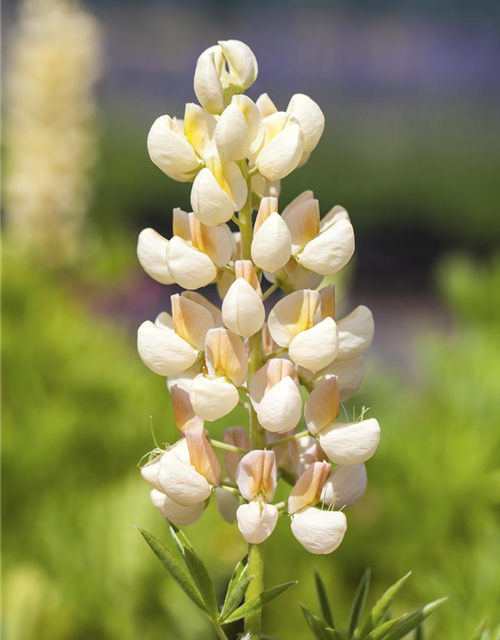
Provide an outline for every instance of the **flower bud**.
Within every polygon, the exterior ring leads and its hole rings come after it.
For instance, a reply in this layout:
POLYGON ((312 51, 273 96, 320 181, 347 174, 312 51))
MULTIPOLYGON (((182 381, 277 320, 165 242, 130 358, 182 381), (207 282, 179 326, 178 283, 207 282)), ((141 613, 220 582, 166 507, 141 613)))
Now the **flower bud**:
POLYGON ((331 466, 327 461, 318 462, 313 463, 304 471, 291 491, 288 501, 288 511, 291 515, 305 508, 316 505, 320 499, 321 493, 330 471, 331 466))
POLYGON ((215 132, 215 138, 218 152, 223 162, 229 162, 243 159, 247 156, 256 152, 260 146, 262 139, 261 123, 262 119, 258 109, 251 99, 243 95, 233 96, 231 104, 227 107, 219 118, 215 132))
POLYGON ((296 363, 314 372, 322 369, 332 362, 335 358, 338 352, 338 333, 335 321, 331 318, 327 318, 311 328, 302 332, 295 337, 289 347, 289 357, 296 363))
POLYGON ((291 528, 293 535, 304 547, 309 552, 315 554, 328 554, 336 550, 340 545, 347 529, 347 522, 344 513, 339 511, 323 511, 316 508, 310 507, 296 514, 292 517, 291 528))
POLYGON ((334 423, 322 430, 318 435, 319 441, 322 448, 328 456, 330 460, 338 464, 345 465, 350 465, 360 463, 369 459, 375 452, 378 446, 380 438, 380 428, 377 419, 369 419, 350 423, 334 423))
POLYGON ((308 156, 316 147, 322 135, 325 125, 325 119, 322 111, 316 102, 306 95, 302 94, 296 94, 291 98, 286 112, 297 118, 304 136, 303 161, 305 156, 308 156))
POLYGON ((216 503, 219 511, 224 520, 230 524, 234 523, 236 519, 236 514, 237 510, 240 505, 240 500, 237 495, 234 494, 223 487, 217 487, 215 490, 216 503))
POLYGON ((277 471, 275 455, 273 451, 259 450, 252 450, 244 456, 238 466, 236 476, 236 482, 241 494, 246 500, 250 501, 260 493, 268 502, 273 499, 275 493, 277 481, 277 471))
POLYGON ((267 93, 264 93, 257 99, 256 104, 261 114, 262 118, 264 118, 277 112, 278 111, 276 107, 272 101, 267 93))
POLYGON ((372 313, 366 306, 360 305, 346 317, 338 321, 339 339, 339 351, 338 358, 339 362, 359 357, 368 349, 372 342, 374 334, 374 322, 372 313))
POLYGON ((169 177, 180 182, 190 182, 195 178, 196 174, 202 166, 202 162, 197 155, 176 121, 165 115, 158 118, 153 124, 148 136, 147 146, 151 160, 169 177))
POLYGON ((350 221, 344 219, 340 219, 335 224, 312 240, 308 243, 298 257, 299 262, 308 269, 324 276, 328 276, 333 275, 339 271, 345 266, 352 256, 354 252, 354 233, 350 221))
POLYGON ((189 393, 177 385, 173 385, 170 390, 172 399, 174 418, 174 422, 176 426, 181 432, 185 432, 189 430, 195 431, 203 433, 204 429, 204 421, 195 414, 189 397, 189 393))
POLYGON ((194 77, 194 90, 197 98, 202 106, 210 113, 218 114, 222 112, 224 108, 224 104, 223 89, 220 78, 220 73, 224 64, 222 54, 219 46, 215 45, 206 50, 199 56, 196 67, 194 77))
POLYGON ((183 506, 188 506, 203 502, 210 497, 211 491, 211 485, 204 476, 200 473, 188 462, 182 460, 171 450, 162 456, 158 475, 158 482, 162 491, 177 503, 183 506))
POLYGON ((263 145, 255 160, 256 165, 260 173, 267 179, 271 181, 279 180, 285 177, 295 169, 301 160, 303 152, 303 135, 297 119, 283 112, 278 112, 264 118, 262 123, 264 135, 263 145))
POLYGON ((168 240, 150 228, 141 231, 138 238, 137 255, 140 263, 145 272, 153 279, 163 284, 173 284, 174 280, 168 269, 166 257, 168 240))
MULTIPOLYGON (((247 431, 244 427, 230 427, 223 430, 223 439, 226 444, 249 450, 250 448, 250 443, 247 431)), ((234 481, 236 477, 237 466, 245 454, 229 451, 225 451, 224 454, 225 465, 227 476, 234 481)))
POLYGON ((283 433, 296 427, 301 418, 302 408, 302 399, 297 375, 293 363, 281 358, 274 358, 255 373, 250 384, 250 398, 262 427, 271 432, 283 433))
POLYGON ((219 45, 221 49, 229 70, 228 76, 224 76, 223 86, 230 86, 232 85, 238 89, 238 94, 249 88, 256 80, 258 73, 258 65, 254 54, 248 45, 238 40, 228 40, 226 41, 219 41, 219 45))
POLYGON ((267 504, 261 500, 257 499, 247 504, 244 504, 239 507, 236 514, 238 523, 238 527, 245 541, 252 544, 259 544, 265 541, 272 533, 276 525, 279 514, 277 508, 273 505, 267 504))
POLYGON ((193 381, 190 393, 190 398, 195 412, 198 416, 207 421, 213 421, 223 417, 231 412, 237 406, 239 399, 238 389, 226 378, 222 377, 199 374, 193 381))
POLYGON ((322 490, 321 501, 328 505, 333 505, 336 509, 350 508, 361 499, 365 492, 367 484, 367 476, 365 464, 361 463, 347 466, 343 466, 339 465, 332 470, 322 490))
POLYGON ((168 521, 177 526, 189 526, 199 520, 204 510, 204 502, 200 502, 189 506, 183 506, 178 504, 165 494, 157 490, 153 489, 150 494, 152 504, 157 507, 163 517, 168 521))
POLYGON ((305 418, 307 427, 311 434, 315 435, 325 428, 329 426, 338 418, 340 411, 338 385, 338 380, 334 375, 321 383, 311 392, 305 405, 305 418))
POLYGON ((191 204, 194 212, 200 221, 209 226, 219 225, 231 219, 235 211, 240 210, 246 201, 248 191, 246 182, 238 166, 234 163, 222 164, 218 157, 214 157, 207 161, 207 166, 199 172, 194 181, 191 193, 191 204))
POLYGON ((262 295, 259 284, 252 265, 251 261, 238 261, 235 265, 235 270, 241 271, 241 262, 248 262, 252 269, 253 273, 248 273, 248 278, 253 284, 257 286, 258 290, 243 276, 239 277, 236 273, 236 279, 227 292, 222 305, 222 315, 225 325, 232 331, 237 334, 247 338, 259 331, 262 327, 265 319, 265 309, 262 300, 262 295))
POLYGON ((277 211, 277 198, 266 197, 262 198, 259 209, 254 228, 254 236, 251 247, 251 251, 252 259, 257 266, 269 273, 273 273, 283 268, 290 258, 291 252, 291 237, 287 225, 277 211))

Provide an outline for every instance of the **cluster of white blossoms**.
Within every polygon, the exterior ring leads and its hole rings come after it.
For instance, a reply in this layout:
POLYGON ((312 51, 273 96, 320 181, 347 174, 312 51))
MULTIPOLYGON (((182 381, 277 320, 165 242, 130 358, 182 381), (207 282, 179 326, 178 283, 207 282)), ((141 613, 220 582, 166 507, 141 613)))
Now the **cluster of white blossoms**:
POLYGON ((363 357, 374 336, 373 314, 362 305, 340 320, 336 317, 334 286, 319 288, 325 276, 332 276, 345 266, 354 252, 354 232, 347 212, 337 205, 321 219, 319 204, 310 190, 301 194, 284 208, 279 208, 279 181, 308 160, 324 130, 324 117, 317 103, 303 94, 294 95, 285 111, 279 111, 266 93, 254 101, 242 94, 257 78, 257 62, 251 50, 242 42, 229 40, 208 49, 199 57, 193 83, 200 104, 187 104, 183 121, 164 115, 154 122, 147 141, 151 159, 169 178, 192 183, 191 211, 173 210, 173 236, 169 241, 150 228, 139 234, 138 258, 145 271, 161 284, 178 284, 188 291, 171 296, 171 312, 162 312, 154 322, 146 321, 138 329, 138 348, 141 359, 156 374, 167 377, 173 405, 175 423, 181 434, 177 443, 159 452, 142 469, 143 478, 153 486, 152 501, 166 519, 180 526, 198 521, 213 492, 224 519, 235 522, 246 541, 259 545, 273 532, 279 516, 289 513, 293 535, 311 553, 331 553, 341 544, 347 525, 343 509, 355 505, 366 489, 366 463, 378 446, 380 430, 375 418, 339 422, 340 404, 353 395, 363 380, 363 357), (239 426, 224 430, 224 443, 211 440, 206 424, 227 416, 239 404, 249 407, 250 429, 239 426), (287 503, 272 504, 279 477, 294 485, 287 503), (221 309, 195 290, 215 282, 222 301, 221 309), (264 300, 280 287, 286 294, 266 313, 264 300), (213 447, 224 449, 224 474, 213 447), (295 433, 301 420, 305 420, 307 431, 295 433), (228 224, 231 220, 240 228, 235 233, 228 224), (303 407, 303 389, 310 393, 303 407))
POLYGON ((24 0, 20 8, 20 19, 16 30, 6 75, 5 180, 5 204, 7 228, 13 239, 36 259, 50 265, 63 265, 74 260, 82 246, 81 234, 90 194, 89 170, 95 157, 95 84, 100 72, 101 34, 97 20, 74 0, 24 0))

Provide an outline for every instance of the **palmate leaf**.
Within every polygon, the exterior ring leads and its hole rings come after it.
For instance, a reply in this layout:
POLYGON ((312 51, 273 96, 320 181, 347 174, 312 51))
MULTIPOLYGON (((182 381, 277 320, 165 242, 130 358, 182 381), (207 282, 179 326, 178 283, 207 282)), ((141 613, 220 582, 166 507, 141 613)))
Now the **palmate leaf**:
POLYGON ((371 631, 376 628, 384 621, 394 599, 397 594, 404 585, 412 573, 409 572, 388 589, 386 591, 377 602, 372 609, 363 627, 361 634, 360 634, 362 638, 371 631))
POLYGON ((371 572, 369 568, 367 568, 364 573, 360 581, 350 613, 348 625, 348 637, 349 639, 353 638, 360 621, 366 601, 369 589, 371 572))
POLYGON ((210 616, 213 620, 217 620, 219 613, 217 600, 213 584, 206 568, 200 557, 189 547, 184 547, 184 556, 188 567, 192 577, 201 594, 207 610, 210 616))
POLYGON ((327 628, 328 626, 324 620, 322 620, 317 616, 309 609, 302 603, 300 603, 301 608, 305 619, 307 624, 315 636, 319 640, 329 640, 329 637, 327 633, 327 628))
POLYGON ((248 615, 262 608, 266 604, 278 596, 293 585, 298 583, 294 581, 292 582, 284 583, 271 588, 252 598, 234 611, 224 622, 224 624, 229 624, 247 616, 248 615))
POLYGON ((243 577, 232 589, 227 595, 220 615, 219 622, 224 623, 225 619, 229 617, 241 602, 251 581, 248 577, 243 577))
POLYGON ((442 598, 427 605, 407 616, 388 634, 384 640, 399 640, 418 627, 431 613, 445 602, 448 598, 442 598))
POLYGON ((403 614, 403 615, 399 617, 392 620, 388 620, 365 636, 362 636, 362 640, 385 640, 390 632, 401 622, 407 617, 407 614, 403 614))
POLYGON ((320 608, 320 611, 323 619, 326 623, 328 627, 335 629, 334 621, 328 597, 324 583, 319 573, 315 567, 314 569, 314 574, 316 590, 320 608))
POLYGON ((196 606, 210 617, 210 613, 206 606, 200 593, 186 567, 180 562, 169 548, 157 538, 140 528, 137 528, 164 567, 169 573, 173 579, 196 606))

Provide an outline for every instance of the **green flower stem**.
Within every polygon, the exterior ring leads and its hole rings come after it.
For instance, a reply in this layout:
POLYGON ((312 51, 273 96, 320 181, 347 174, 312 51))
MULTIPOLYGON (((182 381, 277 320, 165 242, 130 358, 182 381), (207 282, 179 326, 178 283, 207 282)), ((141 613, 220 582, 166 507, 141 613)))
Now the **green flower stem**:
POLYGON ((224 631, 220 625, 214 622, 214 628, 220 640, 228 640, 227 636, 224 631))
POLYGON ((263 295, 263 300, 265 300, 280 287, 280 284, 276 281, 267 289, 263 295))
MULTIPOLYGON (((259 544, 249 544, 248 565, 248 575, 251 580, 246 593, 246 599, 247 601, 256 596, 260 595, 264 590, 264 573, 265 551, 264 543, 259 544)), ((249 640, 257 640, 261 637, 262 619, 261 609, 245 617, 245 632, 248 636, 249 640)))
POLYGON ((277 357, 287 352, 287 348, 283 347, 274 351, 263 357, 264 362, 266 362, 275 357, 277 357))
POLYGON ((213 439, 209 439, 210 444, 214 447, 232 452, 246 454, 244 453, 249 453, 247 449, 239 447, 219 441, 213 439))
POLYGON ((288 443, 302 438, 310 435, 310 431, 306 430, 304 431, 303 431, 293 435, 286 438, 281 439, 272 443, 268 445, 268 448, 272 449, 280 445, 288 443))

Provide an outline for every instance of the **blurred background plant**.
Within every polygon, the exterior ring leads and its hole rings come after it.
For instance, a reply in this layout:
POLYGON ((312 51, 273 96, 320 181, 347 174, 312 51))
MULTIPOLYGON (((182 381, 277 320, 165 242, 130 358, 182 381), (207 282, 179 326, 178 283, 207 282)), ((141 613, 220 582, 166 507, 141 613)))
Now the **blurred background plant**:
MULTIPOLYGON (((366 380, 354 402, 375 409, 384 433, 378 455, 369 465, 369 492, 351 514, 352 525, 339 552, 316 561, 336 609, 347 610, 363 569, 373 567, 375 597, 410 569, 414 572, 392 615, 448 594, 449 602, 428 620, 426 638, 467 640, 485 617, 489 622, 476 638, 496 640, 494 628, 500 624, 499 428, 498 362, 500 307, 499 206, 500 138, 494 4, 486 0, 476 3, 387 2, 285 3, 265 4, 233 2, 88 2, 93 18, 70 1, 55 3, 88 26, 42 31, 52 12, 44 11, 29 30, 17 27, 17 2, 4 4, 4 33, 14 43, 7 58, 6 83, 4 200, 7 228, 3 256, 3 630, 6 640, 113 640, 203 637, 205 622, 161 570, 131 525, 139 524, 165 540, 167 529, 151 505, 138 473, 132 471, 138 452, 153 449, 149 418, 161 443, 174 437, 171 409, 162 379, 146 373, 136 354, 133 334, 146 309, 154 317, 175 287, 167 291, 144 276, 135 259, 136 232, 149 225, 170 236, 172 206, 188 206, 189 188, 166 179, 148 160, 145 141, 150 124, 161 113, 176 113, 193 92, 189 84, 198 51, 221 37, 241 38, 272 64, 261 69, 259 81, 284 103, 297 88, 314 97, 326 112, 327 127, 314 159, 283 185, 282 203, 312 185, 325 210, 338 201, 350 211, 360 249, 343 302, 348 311, 361 301, 372 307, 378 328, 366 380), (31 244, 65 235, 70 228, 72 268, 54 272, 55 247, 40 253, 31 244), (41 70, 44 32, 57 50, 47 76, 41 70), (92 87, 103 59, 106 71, 98 89, 98 118, 93 117, 92 87), (23 167, 16 198, 23 211, 11 204, 15 167, 23 167), (57 89, 29 89, 34 78, 59 83, 57 89), (28 54, 19 54, 22 40, 33 36, 28 54), (59 117, 70 99, 75 101, 70 116, 59 117), (99 48, 99 32, 105 31, 105 49, 99 48), (18 242, 14 228, 31 240, 18 242), (97 165, 89 172, 95 148, 97 165)), ((303 640, 310 636, 297 603, 309 602, 314 580, 308 554, 297 550, 286 523, 280 523, 267 551, 276 558, 268 574, 269 585, 296 579, 295 609, 276 600, 265 608, 266 626, 278 638, 303 640)), ((245 552, 239 533, 218 519, 212 503, 202 525, 193 525, 189 536, 209 567, 221 596, 235 560, 245 552)), ((215 425, 216 438, 227 424, 215 425)))

